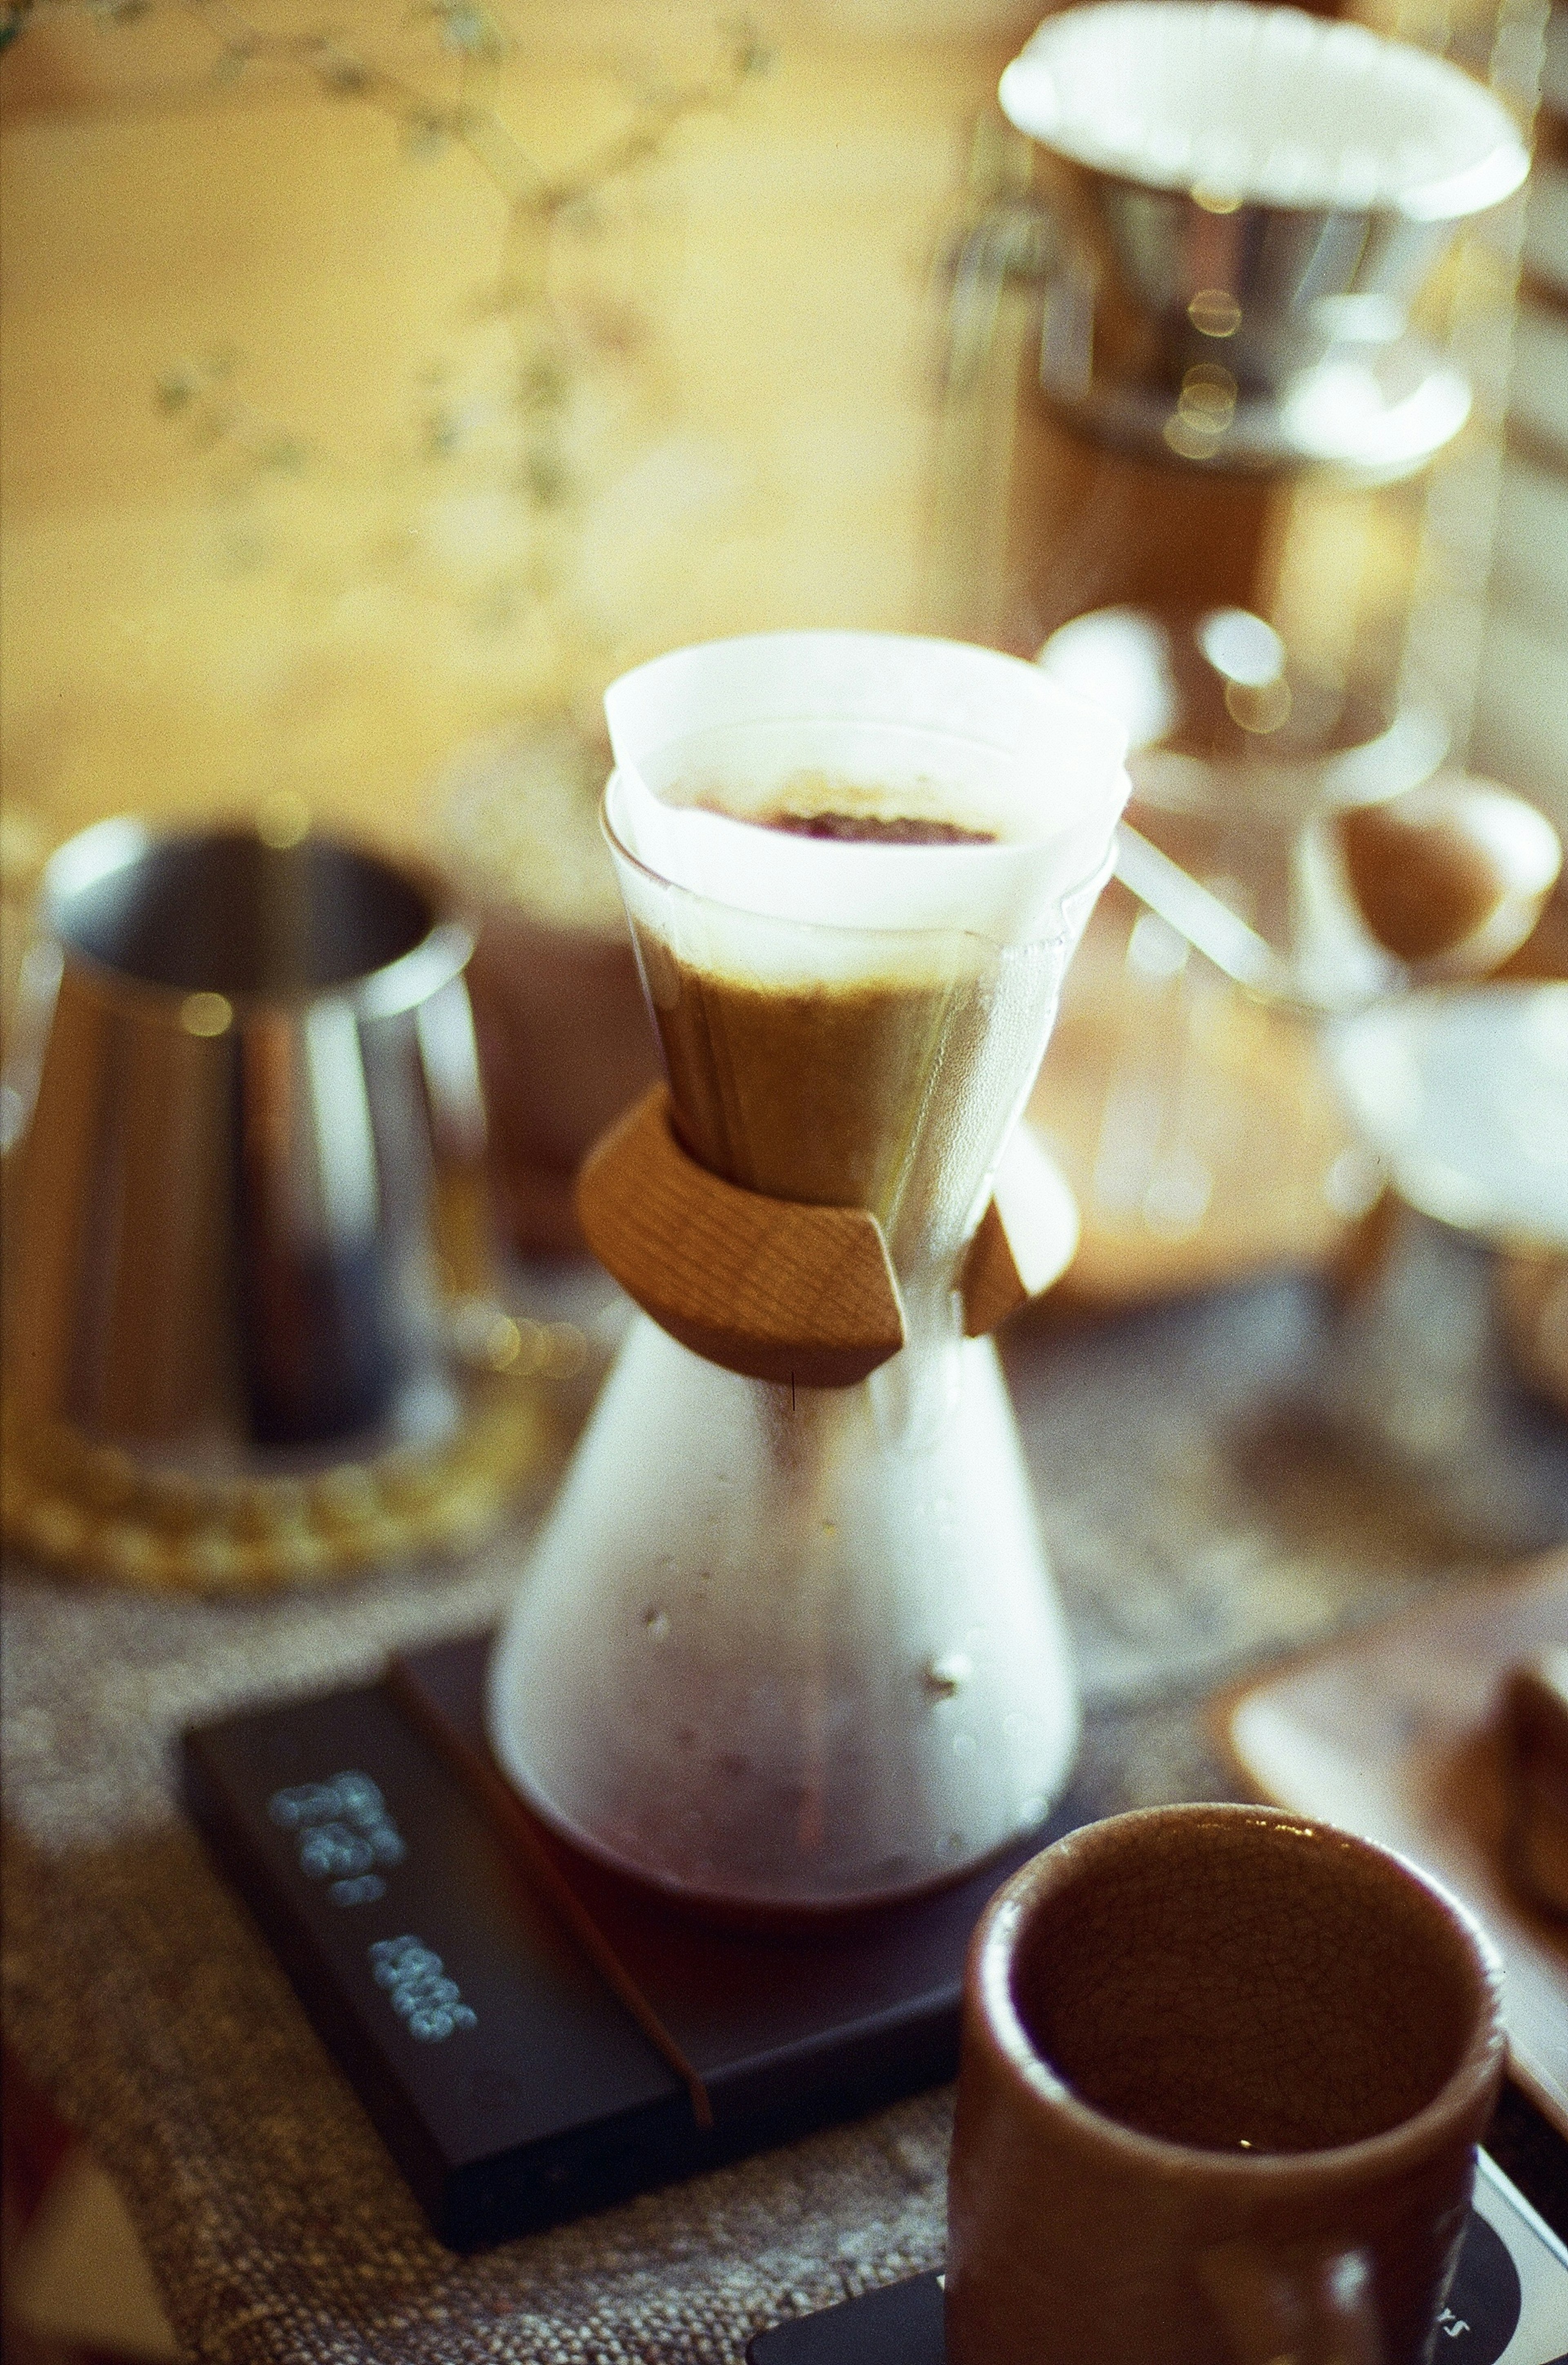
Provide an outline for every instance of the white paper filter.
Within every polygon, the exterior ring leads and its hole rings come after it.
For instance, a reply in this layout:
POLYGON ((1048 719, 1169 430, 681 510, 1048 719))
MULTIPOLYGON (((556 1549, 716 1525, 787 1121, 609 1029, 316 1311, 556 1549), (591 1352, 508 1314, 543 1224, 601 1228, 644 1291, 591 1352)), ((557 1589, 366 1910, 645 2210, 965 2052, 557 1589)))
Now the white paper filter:
POLYGON ((1009 946, 1060 934, 1064 907, 1095 892, 1107 869, 1114 827, 1128 792, 1122 725, 1018 659, 963 644, 887 634, 812 632, 749 636, 681 650, 641 667, 610 686, 604 701, 617 767, 607 801, 612 833, 652 872, 732 911, 780 922, 881 931, 961 929, 1009 946), (995 833, 996 844, 904 845, 811 838, 729 817, 777 810, 801 776, 823 776, 834 789, 883 790, 892 810, 995 833))
POLYGON ((1491 93, 1453 64, 1352 22, 1323 20, 1294 7, 1269 7, 1231 0, 1109 0, 1049 16, 1001 79, 1000 102, 1013 124, 1047 147, 1093 169, 1169 190, 1204 188, 1252 203, 1320 209, 1392 209, 1424 221, 1453 220, 1500 202, 1522 182, 1529 161, 1511 116, 1491 93))

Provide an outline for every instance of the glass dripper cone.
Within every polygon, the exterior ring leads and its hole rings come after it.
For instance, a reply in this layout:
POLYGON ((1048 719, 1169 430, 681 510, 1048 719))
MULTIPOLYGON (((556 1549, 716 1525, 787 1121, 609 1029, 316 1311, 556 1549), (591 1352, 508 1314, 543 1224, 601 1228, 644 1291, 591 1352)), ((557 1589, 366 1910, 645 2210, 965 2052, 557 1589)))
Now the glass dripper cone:
MULTIPOLYGON (((633 852, 624 775, 607 793, 607 823, 685 1147, 713 1171, 767 1196, 868 1208, 882 1225, 904 1304, 906 1346, 857 1386, 818 1390, 745 1379, 693 1356, 642 1317, 634 1324, 535 1551, 492 1670, 491 1735, 502 1765, 537 1813, 589 1854, 678 1896, 747 1911, 818 1911, 882 1901, 960 1875, 1044 1820, 1071 1757, 1078 1719, 1065 1642, 994 1350, 963 1335, 958 1275, 1005 1140, 1039 1064, 1067 961, 1102 878, 1118 798, 1110 796, 1094 870, 976 898, 991 928, 857 926, 791 914, 767 829, 725 822, 769 874, 761 912, 676 881, 633 852)), ((859 846, 817 841, 800 870, 823 867, 830 906, 859 846)))

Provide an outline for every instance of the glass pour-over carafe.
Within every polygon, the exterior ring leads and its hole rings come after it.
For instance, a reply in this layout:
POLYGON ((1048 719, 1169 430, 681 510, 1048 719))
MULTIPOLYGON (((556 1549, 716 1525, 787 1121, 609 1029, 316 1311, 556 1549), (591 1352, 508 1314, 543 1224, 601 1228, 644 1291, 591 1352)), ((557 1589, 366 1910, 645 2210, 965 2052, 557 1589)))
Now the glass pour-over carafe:
POLYGON ((608 703, 619 766, 606 796, 606 825, 662 1050, 680 1153, 747 1193, 800 1205, 865 1208, 880 1225, 902 1309, 903 1345, 867 1377, 833 1388, 749 1377, 699 1356, 638 1314, 533 1551, 491 1668, 490 1733, 500 1762, 529 1805, 563 1837, 613 1867, 679 1898, 747 1911, 813 1911, 891 1900, 962 1875, 1046 1820, 1077 1739, 1076 1687, 1011 1409, 990 1338, 965 1335, 965 1261, 1052 1024, 1064 970, 1103 878, 1126 785, 1117 726, 1012 658, 949 644, 814 633, 762 636, 663 658, 612 688, 608 703))

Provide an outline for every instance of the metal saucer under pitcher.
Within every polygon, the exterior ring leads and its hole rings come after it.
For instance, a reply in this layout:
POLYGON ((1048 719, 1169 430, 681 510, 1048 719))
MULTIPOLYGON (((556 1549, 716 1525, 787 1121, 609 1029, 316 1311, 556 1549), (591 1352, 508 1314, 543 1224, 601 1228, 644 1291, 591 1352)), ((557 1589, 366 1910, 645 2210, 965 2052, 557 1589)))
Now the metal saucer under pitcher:
POLYGON ((515 1376, 520 1335, 491 1293, 484 1179, 485 1117, 464 973, 472 940, 423 880, 366 852, 314 835, 279 846, 242 827, 158 835, 138 822, 114 819, 72 839, 49 863, 6 1086, 6 1540, 37 1558, 134 1582, 221 1589, 301 1580, 425 1549, 472 1543, 500 1516, 511 1481, 539 1455, 539 1418, 515 1376))

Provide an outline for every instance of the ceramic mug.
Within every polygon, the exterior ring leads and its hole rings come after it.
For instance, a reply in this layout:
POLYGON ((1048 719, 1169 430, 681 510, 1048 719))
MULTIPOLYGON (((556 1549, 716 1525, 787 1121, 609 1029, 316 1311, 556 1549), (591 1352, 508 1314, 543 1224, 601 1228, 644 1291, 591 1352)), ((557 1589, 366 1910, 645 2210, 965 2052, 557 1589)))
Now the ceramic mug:
POLYGON ((967 1971, 960 2083, 949 2181, 947 2356, 960 2365, 1414 2365, 1427 2357, 1467 2218, 1475 2155, 1503 2069, 1499 1962, 1484 1935, 1452 1900, 1395 1855, 1325 1825, 1266 1808, 1197 1804, 1127 1814, 1070 1834, 1002 1888, 976 1931, 967 1971))

